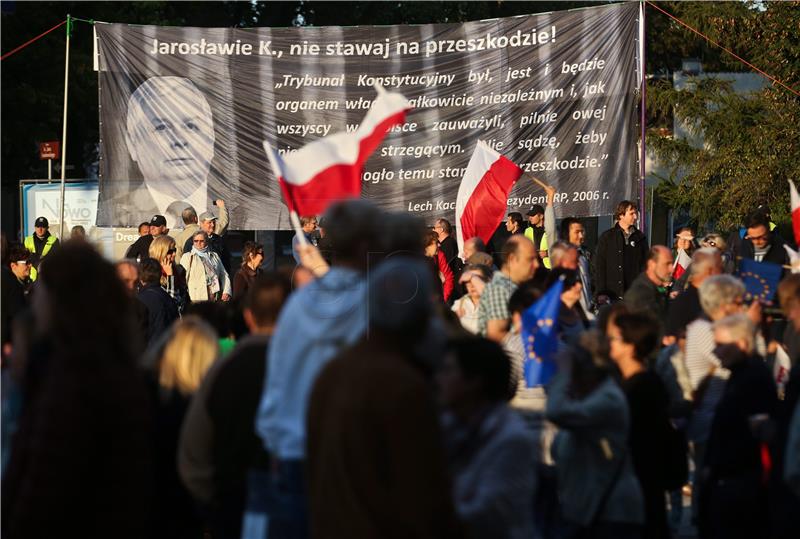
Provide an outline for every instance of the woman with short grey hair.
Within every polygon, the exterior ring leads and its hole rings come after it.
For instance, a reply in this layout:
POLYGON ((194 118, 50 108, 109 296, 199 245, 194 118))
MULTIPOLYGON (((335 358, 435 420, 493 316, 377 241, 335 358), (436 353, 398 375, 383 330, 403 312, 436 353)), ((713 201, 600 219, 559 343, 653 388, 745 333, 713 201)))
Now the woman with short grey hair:
POLYGON ((732 314, 739 312, 745 292, 745 287, 741 280, 730 275, 718 275, 707 278, 700 286, 699 293, 701 306, 706 315, 712 320, 718 320, 723 318, 728 314, 732 314))
MULTIPOLYGON (((694 453, 695 469, 701 469, 714 412, 724 390, 729 371, 721 366, 719 359, 713 353, 715 345, 713 327, 712 323, 731 315, 744 312, 743 300, 745 293, 745 287, 741 280, 730 275, 723 274, 709 277, 703 281, 699 288, 700 303, 705 315, 686 326, 686 341, 685 362, 695 401, 694 408, 687 431, 688 438, 694 443, 694 453)), ((693 493, 693 511, 696 511, 696 503, 699 489, 696 484, 693 493)), ((752 316, 760 316, 760 309, 757 303, 751 310, 752 316)))
POLYGON ((180 263, 186 271, 186 278, 190 298, 193 302, 208 301, 229 301, 232 293, 230 279, 218 254, 211 249, 208 244, 208 235, 203 231, 198 231, 192 237, 192 249, 182 255, 180 263))

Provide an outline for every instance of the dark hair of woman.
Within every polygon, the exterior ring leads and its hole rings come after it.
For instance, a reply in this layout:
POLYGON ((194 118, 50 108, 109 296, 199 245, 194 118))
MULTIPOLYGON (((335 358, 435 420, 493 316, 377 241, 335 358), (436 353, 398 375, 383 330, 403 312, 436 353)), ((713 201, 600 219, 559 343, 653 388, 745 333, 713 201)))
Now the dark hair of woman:
POLYGON ((256 255, 259 251, 263 253, 263 245, 252 241, 246 241, 243 246, 242 253, 242 260, 241 265, 244 266, 249 262, 252 257, 256 255))
POLYGON ((657 346, 658 340, 658 321, 648 314, 642 313, 626 313, 616 316, 613 322, 620 330, 623 341, 634 346, 635 358, 640 362, 644 362, 657 346))

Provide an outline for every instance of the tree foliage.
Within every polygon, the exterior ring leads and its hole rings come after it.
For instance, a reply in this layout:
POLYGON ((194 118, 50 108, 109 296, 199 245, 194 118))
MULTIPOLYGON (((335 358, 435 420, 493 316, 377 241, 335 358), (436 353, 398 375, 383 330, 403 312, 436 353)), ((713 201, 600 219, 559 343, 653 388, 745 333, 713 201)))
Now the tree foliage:
MULTIPOLYGON (((653 78, 648 85, 648 112, 656 122, 648 132, 647 144, 654 149, 661 163, 667 165, 669 173, 659 188, 659 195, 674 207, 686 208, 699 224, 717 223, 722 228, 733 227, 760 204, 769 204, 775 221, 787 220, 789 211, 787 179, 800 180, 800 99, 790 91, 776 84, 769 83, 760 91, 747 95, 734 93, 730 81, 720 78, 696 77, 684 89, 675 89, 669 80, 653 78), (658 121, 675 116, 704 140, 700 147, 664 134, 658 121)), ((696 28, 720 44, 796 90, 800 89, 800 42, 797 38, 800 25, 800 2, 744 3, 665 2, 658 5, 696 28)), ((751 71, 748 67, 719 49, 711 51, 696 36, 650 7, 647 21, 658 18, 664 34, 659 40, 666 44, 673 43, 684 54, 701 58, 706 71, 751 71)), ((656 55, 656 63, 649 71, 657 74, 659 69, 675 69, 674 59, 659 63, 656 55)))

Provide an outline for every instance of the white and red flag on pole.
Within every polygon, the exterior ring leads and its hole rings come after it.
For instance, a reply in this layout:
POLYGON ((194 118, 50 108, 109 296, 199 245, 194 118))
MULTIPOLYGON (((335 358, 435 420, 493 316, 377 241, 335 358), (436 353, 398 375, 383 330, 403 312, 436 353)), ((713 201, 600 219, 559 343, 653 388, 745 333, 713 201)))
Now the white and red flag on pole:
POLYGON ((795 243, 800 247, 800 197, 793 182, 789 179, 790 189, 791 214, 795 243))
POLYGON ((317 215, 323 213, 330 203, 340 199, 358 197, 361 193, 363 165, 372 153, 381 143, 388 130, 393 126, 404 123, 406 111, 412 108, 409 102, 399 93, 388 92, 377 85, 378 95, 357 130, 353 133, 341 132, 311 142, 297 151, 287 155, 281 155, 265 140, 263 145, 279 183, 286 202, 290 211, 300 215, 317 215))
POLYGON ((691 258, 688 254, 684 249, 679 249, 674 263, 672 277, 675 280, 679 279, 686 271, 691 263, 691 258))
POLYGON ((457 240, 460 255, 463 255, 464 242, 473 237, 479 237, 487 244, 505 215, 509 191, 523 172, 516 164, 500 154, 483 141, 479 140, 467 167, 459 188, 456 203, 455 223, 458 229, 457 240))

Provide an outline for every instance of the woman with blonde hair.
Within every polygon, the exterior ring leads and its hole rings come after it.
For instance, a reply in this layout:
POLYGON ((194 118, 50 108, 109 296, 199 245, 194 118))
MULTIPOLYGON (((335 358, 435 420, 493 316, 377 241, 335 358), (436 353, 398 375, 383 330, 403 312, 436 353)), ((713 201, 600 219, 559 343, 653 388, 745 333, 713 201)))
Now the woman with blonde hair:
POLYGON ((190 299, 194 301, 229 301, 232 293, 230 278, 218 254, 211 249, 208 243, 208 235, 203 231, 197 231, 192 238, 192 249, 182 255, 180 263, 186 271, 186 278, 190 299))
POLYGON ((219 355, 217 337, 211 326, 201 319, 194 316, 188 316, 175 324, 171 336, 164 347, 158 371, 159 385, 165 390, 176 390, 185 396, 190 395, 198 388, 202 379, 207 371, 219 355))
POLYGON ((156 367, 156 379, 154 400, 156 453, 155 457, 156 473, 156 491, 154 529, 151 536, 157 538, 202 537, 203 525, 196 513, 193 499, 179 479, 176 457, 181 428, 193 394, 197 391, 208 370, 219 356, 216 332, 206 322, 195 316, 187 315, 173 325, 156 367))
POLYGON ((149 250, 149 256, 157 261, 161 264, 162 272, 160 282, 161 286, 173 299, 177 305, 179 314, 182 314, 186 306, 190 302, 189 293, 186 280, 186 270, 180 265, 175 263, 176 251, 176 243, 173 237, 163 235, 155 238, 150 245, 149 250))

